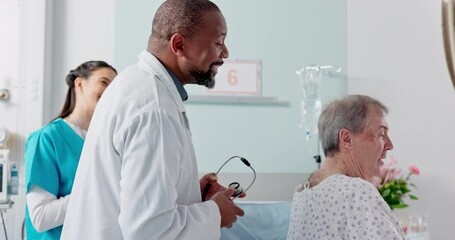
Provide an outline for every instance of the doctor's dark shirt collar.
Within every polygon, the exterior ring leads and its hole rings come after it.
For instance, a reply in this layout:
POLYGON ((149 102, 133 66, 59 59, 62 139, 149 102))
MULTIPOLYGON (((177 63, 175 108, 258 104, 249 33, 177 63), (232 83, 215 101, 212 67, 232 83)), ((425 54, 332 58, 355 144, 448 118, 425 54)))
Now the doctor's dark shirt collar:
POLYGON ((188 99, 188 95, 183 85, 177 77, 170 71, 166 68, 167 71, 171 77, 177 89, 182 100, 182 101, 186 101, 188 99))

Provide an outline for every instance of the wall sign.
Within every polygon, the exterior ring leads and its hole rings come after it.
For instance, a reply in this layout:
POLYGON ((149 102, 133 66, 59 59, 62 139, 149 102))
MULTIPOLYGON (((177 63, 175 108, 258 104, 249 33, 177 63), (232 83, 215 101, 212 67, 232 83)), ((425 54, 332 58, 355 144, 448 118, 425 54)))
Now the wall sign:
POLYGON ((217 95, 236 95, 261 96, 261 67, 260 60, 250 60, 246 61, 242 60, 225 60, 223 65, 218 68, 218 72, 215 77, 216 83, 214 89, 206 89, 206 94, 217 95))

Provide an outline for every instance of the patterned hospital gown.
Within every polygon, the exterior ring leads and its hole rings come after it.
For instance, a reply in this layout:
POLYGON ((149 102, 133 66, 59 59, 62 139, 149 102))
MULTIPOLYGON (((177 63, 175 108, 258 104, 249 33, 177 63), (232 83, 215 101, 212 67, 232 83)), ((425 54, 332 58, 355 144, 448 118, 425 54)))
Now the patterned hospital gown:
POLYGON ((291 219, 288 234, 288 239, 309 239, 313 240, 322 239, 371 240, 379 239, 384 240, 395 240, 406 239, 397 219, 392 211, 380 195, 378 191, 373 184, 362 179, 349 177, 341 174, 337 174, 329 177, 313 188, 306 188, 302 186, 298 186, 293 198, 291 213, 291 219))

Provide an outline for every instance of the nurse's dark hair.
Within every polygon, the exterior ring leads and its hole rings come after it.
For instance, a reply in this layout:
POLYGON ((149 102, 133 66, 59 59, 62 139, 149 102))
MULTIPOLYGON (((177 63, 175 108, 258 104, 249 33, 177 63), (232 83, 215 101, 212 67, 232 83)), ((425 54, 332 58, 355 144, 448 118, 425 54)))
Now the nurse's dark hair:
POLYGON ((376 111, 385 116, 388 112, 388 108, 377 100, 365 95, 349 95, 347 96, 332 102, 324 109, 319 118, 318 125, 319 136, 324 154, 327 156, 333 156, 340 151, 339 140, 339 132, 343 129, 347 129, 356 134, 362 133, 365 129, 369 111, 376 111))
POLYGON ((216 11, 220 12, 220 10, 216 4, 208 0, 167 0, 159 7, 155 14, 152 25, 152 31, 149 40, 149 50, 153 51, 158 49, 169 42, 173 34, 179 33, 188 38, 192 38, 198 31, 204 27, 202 21, 203 13, 207 11, 216 11))
POLYGON ((70 115, 74 109, 76 103, 75 88, 75 80, 79 77, 84 79, 88 79, 92 74, 93 72, 102 68, 108 68, 113 70, 117 74, 117 70, 107 63, 103 61, 87 61, 78 66, 77 68, 69 72, 66 78, 66 84, 68 85, 68 89, 65 101, 62 110, 56 118, 64 118, 70 115))

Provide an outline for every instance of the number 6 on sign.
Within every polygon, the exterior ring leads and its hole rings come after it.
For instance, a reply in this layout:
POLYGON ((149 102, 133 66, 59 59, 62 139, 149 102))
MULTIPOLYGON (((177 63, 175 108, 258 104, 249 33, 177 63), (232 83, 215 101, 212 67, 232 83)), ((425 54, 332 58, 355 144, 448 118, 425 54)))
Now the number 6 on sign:
POLYGON ((216 83, 214 88, 206 90, 207 95, 208 94, 249 95, 258 96, 260 95, 260 61, 245 61, 239 60, 235 61, 225 60, 224 64, 218 68, 218 72, 215 78, 216 83))
POLYGON ((229 70, 228 75, 228 83, 231 85, 237 85, 238 83, 238 79, 236 75, 237 75, 237 71, 238 70, 233 69, 229 70))

